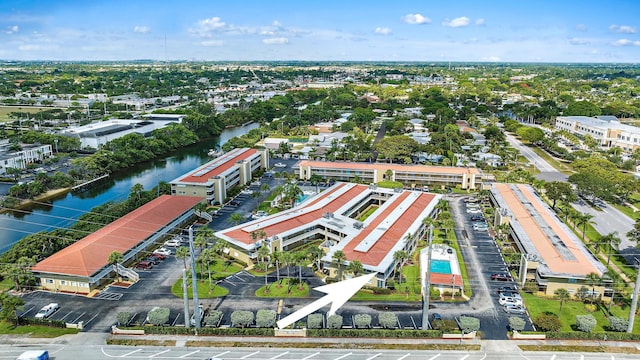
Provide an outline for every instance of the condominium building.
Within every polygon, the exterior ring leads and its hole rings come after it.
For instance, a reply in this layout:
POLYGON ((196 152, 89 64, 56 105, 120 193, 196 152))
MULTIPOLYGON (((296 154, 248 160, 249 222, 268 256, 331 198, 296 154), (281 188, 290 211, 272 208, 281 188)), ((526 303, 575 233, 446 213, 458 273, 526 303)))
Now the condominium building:
POLYGON ((6 144, 0 144, 0 174, 5 174, 7 168, 13 168, 22 170, 26 169, 28 165, 35 163, 40 163, 45 159, 50 157, 53 155, 52 146, 47 144, 43 145, 39 144, 23 144, 20 146, 21 150, 9 150, 10 145, 7 140, 6 144))
POLYGON ((206 197, 208 204, 223 203, 227 197, 228 190, 236 186, 241 186, 250 183, 255 173, 261 169, 266 169, 269 165, 268 151, 246 148, 241 148, 232 150, 201 166, 190 172, 175 179, 170 182, 172 195, 195 196, 206 197))
POLYGON ((409 165, 386 163, 358 163, 344 162, 310 161, 304 160, 297 164, 300 179, 309 180, 314 173, 327 180, 344 181, 356 181, 367 183, 375 183, 385 180, 400 182, 406 186, 420 187, 425 186, 458 187, 462 189, 478 189, 482 183, 482 174, 479 169, 474 168, 443 166, 409 165))

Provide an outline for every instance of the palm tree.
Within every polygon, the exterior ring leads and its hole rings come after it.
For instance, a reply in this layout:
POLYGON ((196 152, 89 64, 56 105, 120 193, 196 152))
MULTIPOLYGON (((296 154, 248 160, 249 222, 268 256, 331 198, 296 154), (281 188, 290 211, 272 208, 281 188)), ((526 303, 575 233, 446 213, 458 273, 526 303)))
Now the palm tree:
POLYGON ((293 254, 289 252, 282 252, 280 258, 280 259, 284 265, 287 269, 287 278, 290 278, 290 266, 293 261, 294 261, 293 254))
POLYGON ((602 278, 605 280, 610 280, 611 282, 612 292, 610 301, 608 307, 608 312, 611 313, 611 308, 614 301, 616 289, 616 287, 620 286, 623 282, 620 280, 622 280, 620 276, 617 272, 610 270, 604 273, 602 278))
POLYGON ((260 191, 263 192, 267 192, 271 189, 269 185, 270 184, 264 183, 260 186, 260 191))
POLYGON ((244 221, 244 217, 239 213, 237 212, 230 215, 230 219, 234 224, 236 227, 243 219, 244 221))
POLYGON ((587 213, 583 213, 576 217, 576 221, 578 225, 582 225, 582 241, 584 242, 586 231, 586 226, 591 223, 591 219, 595 216, 587 213))
POLYGON ((190 252, 188 248, 186 247, 179 247, 176 251, 176 255, 175 253, 176 258, 183 260, 184 269, 187 269, 187 264, 186 259, 190 254, 190 252))
POLYGON ((354 277, 356 277, 361 273, 365 270, 364 269, 363 266, 361 262, 357 260, 352 260, 354 261, 351 261, 347 268, 349 271, 353 273, 354 277))
POLYGON ((621 239, 617 236, 617 232, 613 232, 605 235, 601 237, 599 242, 603 244, 607 244, 608 246, 607 257, 607 266, 611 265, 610 264, 610 259, 612 254, 612 250, 617 250, 621 242, 621 239))
POLYGON ((590 295, 591 301, 592 305, 595 297, 595 285, 599 284, 601 280, 601 278, 598 274, 594 272, 591 272, 586 275, 585 280, 592 288, 591 297, 590 295))
POLYGON ((213 288, 212 285, 211 267, 211 263, 215 258, 215 254, 213 250, 211 249, 204 249, 200 254, 201 261, 206 265, 208 275, 209 285, 209 292, 211 292, 213 288))
POLYGON ((312 247, 309 251, 309 256, 312 261, 316 264, 316 268, 319 272, 320 268, 320 262, 321 258, 325 255, 324 251, 318 247, 312 247))
POLYGON ((114 267, 116 274, 116 279, 119 279, 120 276, 118 270, 118 264, 123 262, 123 255, 121 252, 117 251, 113 251, 109 254, 108 261, 109 265, 114 265, 114 267))
MULTIPOLYGON (((262 245, 258 250, 258 257, 261 264, 264 265, 265 260, 268 256, 269 257, 270 252, 269 248, 265 245, 262 245)), ((267 272, 268 268, 266 267, 264 267, 265 274, 267 272)))
POLYGON ((448 241, 449 239, 449 231, 454 229, 456 222, 452 219, 444 219, 441 225, 445 231, 445 236, 448 241))
POLYGON ((569 300, 570 298, 570 294, 567 289, 561 288, 559 288, 554 291, 555 298, 560 301, 559 317, 561 317, 562 307, 565 301, 569 300))
POLYGON ((400 288, 402 277, 402 268, 404 264, 404 263, 408 256, 406 251, 402 250, 399 250, 395 252, 394 251, 393 258, 396 264, 396 270, 398 277, 398 288, 400 288))
POLYGON ((301 287, 302 285, 302 267, 307 259, 307 255, 306 251, 298 251, 293 254, 294 261, 297 266, 298 266, 299 274, 299 283, 301 287))
POLYGON ((342 268, 343 264, 346 259, 346 256, 343 251, 339 250, 336 250, 332 256, 332 258, 335 262, 337 264, 339 277, 339 281, 343 280, 342 273, 342 268))

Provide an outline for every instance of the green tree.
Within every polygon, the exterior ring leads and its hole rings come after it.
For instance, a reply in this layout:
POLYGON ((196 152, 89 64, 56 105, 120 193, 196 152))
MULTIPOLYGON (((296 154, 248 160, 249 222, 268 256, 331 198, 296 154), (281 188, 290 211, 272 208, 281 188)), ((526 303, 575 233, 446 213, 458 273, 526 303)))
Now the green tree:
POLYGON ((359 276, 364 270, 363 265, 360 261, 356 260, 352 260, 349 264, 347 268, 353 275, 355 277, 359 276))
POLYGON ((190 252, 188 248, 186 247, 179 247, 176 251, 176 255, 175 253, 176 258, 181 259, 183 262, 184 269, 188 269, 186 259, 190 256, 190 252))
POLYGON ((124 257, 122 253, 118 251, 113 251, 109 254, 108 261, 109 265, 113 265, 116 273, 116 279, 119 279, 120 277, 118 270, 118 264, 122 263, 124 259, 124 257))
POLYGON ((598 274, 594 272, 591 272, 586 275, 585 280, 592 288, 590 296, 590 301, 592 305, 594 301, 596 296, 595 293, 595 286, 601 283, 601 278, 598 274))
POLYGON ((18 316, 17 312, 24 309, 25 302, 20 298, 15 296, 10 295, 6 292, 2 292, 4 293, 0 293, 0 304, 2 305, 0 311, 0 319, 10 322, 14 322, 16 328, 19 326, 18 316))
POLYGON ((570 294, 567 289, 561 288, 559 288, 554 291, 554 296, 556 299, 560 301, 560 304, 559 313, 561 317, 563 303, 570 299, 570 294))
POLYGON ((607 247, 607 266, 611 265, 610 264, 610 260, 612 253, 613 250, 617 250, 622 240, 618 237, 617 232, 612 232, 602 236, 599 240, 599 242, 606 245, 607 247))
POLYGON ((243 215, 237 212, 234 213, 230 215, 230 219, 234 224, 236 227, 241 221, 245 220, 244 219, 243 215))
POLYGON ((590 214, 586 213, 577 213, 576 220, 575 220, 578 225, 582 225, 582 239, 584 243, 584 241, 586 233, 586 229, 587 225, 591 223, 591 218, 592 220, 594 216, 590 214))
POLYGON ((640 218, 635 221, 633 229, 628 232, 627 233, 627 237, 632 241, 636 243, 636 246, 640 245, 640 218))
POLYGON ((570 184, 565 182, 555 181, 544 183, 545 194, 552 202, 552 209, 556 210, 555 209, 557 201, 572 202, 576 200, 577 198, 570 184))
POLYGON ((343 280, 342 270, 343 264, 346 259, 346 256, 343 251, 339 250, 336 250, 332 256, 333 261, 335 262, 338 268, 338 279, 339 281, 343 280))
POLYGON ((395 270, 398 276, 398 287, 399 289, 402 281, 402 268, 408 256, 407 252, 403 250, 398 250, 394 252, 393 257, 394 261, 396 265, 396 270, 395 270))

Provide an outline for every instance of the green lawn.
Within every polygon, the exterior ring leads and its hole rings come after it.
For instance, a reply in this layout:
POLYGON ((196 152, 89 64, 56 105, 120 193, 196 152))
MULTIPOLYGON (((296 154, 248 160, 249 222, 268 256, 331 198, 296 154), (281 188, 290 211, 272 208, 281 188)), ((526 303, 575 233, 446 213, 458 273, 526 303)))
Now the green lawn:
POLYGON ((58 328, 54 327, 42 326, 20 326, 16 328, 10 323, 4 321, 0 321, 0 334, 17 335, 23 335, 28 337, 37 338, 52 338, 67 334, 74 334, 79 333, 77 329, 58 328))
POLYGON ((10 290, 14 285, 12 280, 8 278, 6 278, 1 280, 0 283, 0 291, 10 290))
POLYGON ((640 213, 638 212, 634 212, 634 210, 629 207, 620 205, 618 204, 608 203, 626 215, 634 220, 636 220, 640 217, 640 213))
POLYGON ((573 169, 567 164, 561 162, 552 157, 548 153, 541 149, 535 146, 530 146, 530 149, 534 151, 538 155, 546 161, 557 170, 567 175, 571 175, 573 173, 573 169))
MULTIPOLYGON (((198 298, 212 298, 224 296, 228 293, 228 289, 214 285, 217 280, 223 279, 242 270, 242 266, 234 262, 230 263, 219 259, 210 264, 212 285, 210 290, 208 274, 206 270, 200 274, 200 268, 198 265, 198 298)), ((182 284, 183 284, 182 277, 173 284, 171 292, 178 297, 183 297, 182 284)), ((193 298, 193 293, 191 287, 192 282, 189 271, 188 278, 188 294, 189 298, 193 298)))
MULTIPOLYGON (((549 312, 557 315, 559 311, 560 301, 548 298, 539 297, 526 293, 522 293, 523 300, 530 314, 532 319, 545 312, 549 312)), ((585 303, 578 301, 568 301, 563 304, 562 311, 560 318, 562 325, 561 331, 573 331, 572 327, 575 323, 575 316, 589 314, 585 307, 585 303)), ((609 322, 605 316, 606 311, 606 307, 599 307, 597 311, 590 313, 597 319, 597 325, 592 332, 601 332, 605 331, 603 326, 608 326, 609 322)), ((612 314, 617 317, 628 318, 629 307, 622 308, 618 306, 612 306, 612 314)), ((633 334, 640 334, 640 321, 636 319, 633 330, 633 334)))
POLYGON ((260 297, 275 298, 301 298, 308 297, 309 293, 309 285, 303 282, 301 286, 296 283, 296 279, 292 278, 281 278, 280 282, 276 282, 260 288, 256 291, 256 296, 260 297), (293 282, 290 287, 290 282, 293 282))

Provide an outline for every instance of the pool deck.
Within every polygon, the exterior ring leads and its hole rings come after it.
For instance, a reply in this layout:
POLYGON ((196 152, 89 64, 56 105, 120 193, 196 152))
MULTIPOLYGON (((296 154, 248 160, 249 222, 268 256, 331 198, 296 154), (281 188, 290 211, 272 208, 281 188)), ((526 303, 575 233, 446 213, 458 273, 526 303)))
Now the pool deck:
MULTIPOLYGON (((451 268, 451 274, 445 274, 430 272, 430 282, 431 286, 438 285, 450 286, 453 285, 458 288, 462 288, 463 284, 460 267, 458 261, 454 248, 450 255, 446 250, 451 247, 441 244, 434 244, 432 253, 431 254, 432 260, 448 261, 451 268)), ((420 261, 421 269, 429 269, 428 256, 428 248, 426 248, 421 250, 419 259, 420 261)), ((424 288, 426 283, 426 272, 421 272, 421 280, 422 288, 424 288)))

